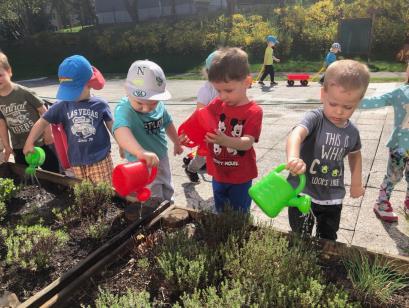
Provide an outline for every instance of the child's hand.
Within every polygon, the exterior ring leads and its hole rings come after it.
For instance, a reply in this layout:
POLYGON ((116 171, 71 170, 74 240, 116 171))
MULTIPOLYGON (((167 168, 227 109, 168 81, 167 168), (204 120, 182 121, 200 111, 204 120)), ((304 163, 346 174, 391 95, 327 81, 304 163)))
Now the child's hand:
POLYGON ((364 195, 365 190, 362 185, 351 185, 350 190, 350 196, 353 198, 358 198, 364 195))
POLYGON ((280 58, 279 60, 277 57, 276 62, 280 62, 280 58))
POLYGON ((178 143, 176 144, 175 142, 174 147, 174 156, 179 155, 183 153, 183 148, 180 143, 178 143))
POLYGON ((289 158, 286 168, 291 174, 296 175, 302 174, 306 172, 306 165, 304 161, 302 159, 298 158, 289 158))
POLYGON ((153 167, 158 165, 159 164, 159 160, 158 156, 154 153, 152 152, 144 151, 143 153, 138 156, 139 161, 140 160, 145 160, 146 163, 148 167, 153 167))
POLYGON ((8 162, 10 155, 13 154, 13 149, 10 147, 5 147, 4 152, 4 161, 7 162, 8 162))
POLYGON ((206 133, 205 140, 205 141, 209 143, 218 144, 222 146, 223 146, 227 145, 225 143, 228 141, 229 137, 219 130, 218 129, 214 131, 217 133, 209 133, 211 132, 206 133))
POLYGON ((24 146, 23 151, 24 155, 27 155, 29 153, 33 153, 34 151, 34 144, 26 143, 24 146))

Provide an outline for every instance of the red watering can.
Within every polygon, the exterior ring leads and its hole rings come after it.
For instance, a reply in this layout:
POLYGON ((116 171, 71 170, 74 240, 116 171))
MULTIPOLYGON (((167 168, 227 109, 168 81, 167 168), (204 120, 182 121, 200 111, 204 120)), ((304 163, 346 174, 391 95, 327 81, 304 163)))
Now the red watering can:
POLYGON ((184 122, 181 125, 178 130, 178 135, 184 134, 188 137, 189 141, 183 143, 184 146, 191 147, 199 146, 198 153, 199 155, 203 156, 207 155, 206 145, 204 139, 207 132, 213 132, 217 127, 217 122, 214 116, 209 112, 207 108, 202 108, 200 109, 196 109, 194 113, 184 122))
POLYGON ((118 165, 114 168, 112 176, 112 180, 113 186, 120 196, 126 196, 132 193, 136 193, 138 200, 142 202, 146 201, 150 198, 151 192, 146 186, 153 182, 156 176, 157 172, 157 168, 153 167, 149 173, 149 169, 144 161, 139 161, 137 162, 127 163, 118 165))
POLYGON ((70 164, 68 159, 67 150, 68 152, 67 138, 63 127, 62 124, 52 124, 51 126, 53 135, 55 148, 61 165, 63 169, 67 169, 70 168, 70 164))

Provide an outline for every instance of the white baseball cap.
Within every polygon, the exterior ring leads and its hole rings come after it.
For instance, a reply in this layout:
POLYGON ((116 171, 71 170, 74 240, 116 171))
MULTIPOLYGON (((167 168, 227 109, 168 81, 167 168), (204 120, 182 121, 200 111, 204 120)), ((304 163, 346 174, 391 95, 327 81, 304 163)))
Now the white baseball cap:
POLYGON ((129 69, 126 80, 125 85, 128 94, 138 99, 149 100, 168 100, 172 97, 170 93, 166 88, 166 78, 164 73, 160 66, 153 62, 148 60, 138 60, 133 63, 129 69))

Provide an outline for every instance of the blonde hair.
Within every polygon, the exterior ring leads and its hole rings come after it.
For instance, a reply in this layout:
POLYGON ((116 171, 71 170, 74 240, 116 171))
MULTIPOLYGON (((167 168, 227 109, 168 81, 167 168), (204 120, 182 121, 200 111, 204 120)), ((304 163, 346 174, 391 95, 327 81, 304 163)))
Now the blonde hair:
POLYGON ((2 52, 0 50, 0 67, 6 70, 10 70, 11 68, 11 67, 8 60, 7 56, 2 52))
POLYGON ((233 47, 235 48, 225 48, 217 50, 215 54, 208 72, 208 77, 209 81, 214 82, 219 82, 240 81, 245 80, 250 73, 250 70, 248 60, 248 56, 246 52, 239 48, 233 47))
POLYGON ((363 97, 367 89, 369 82, 370 76, 368 67, 366 65, 354 60, 340 60, 332 63, 327 69, 325 73, 324 86, 324 90, 327 91, 329 87, 335 86, 339 86, 348 91, 355 90, 361 90, 361 97, 363 97))

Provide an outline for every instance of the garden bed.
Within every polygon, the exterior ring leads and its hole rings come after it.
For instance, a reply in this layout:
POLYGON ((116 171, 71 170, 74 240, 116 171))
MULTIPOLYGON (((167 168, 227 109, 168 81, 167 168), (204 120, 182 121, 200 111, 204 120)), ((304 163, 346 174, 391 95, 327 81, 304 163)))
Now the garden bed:
MULTIPOLYGON (((24 301, 75 267, 85 270, 95 261, 113 250, 107 243, 121 244, 116 235, 127 227, 123 209, 126 203, 122 199, 114 197, 112 190, 109 186, 100 185, 95 188, 91 185, 86 183, 80 184, 78 180, 44 171, 38 171, 37 174, 41 187, 31 185, 20 186, 7 203, 7 213, 1 222, 0 243, 0 294, 6 291, 15 293, 20 301, 24 301), (82 261, 91 254, 94 258, 92 262, 87 263, 82 261), (99 253, 90 254, 99 248, 105 247, 99 253), (70 186, 78 184, 74 189, 70 186), (82 200, 80 205, 77 200, 82 200)), ((15 164, 7 163, 0 166, 0 178, 12 178, 16 184, 23 183, 24 167, 15 164)), ((152 211, 152 207, 145 207, 143 214, 145 216, 152 211)), ((53 296, 49 292, 46 296, 53 296)), ((58 289, 63 286, 59 283, 58 289)))
POLYGON ((153 306, 176 307, 240 307, 258 304, 262 307, 307 307, 320 305, 337 307, 356 306, 408 307, 409 300, 408 276, 404 276, 409 269, 409 259, 375 254, 364 249, 328 241, 307 240, 303 241, 276 231, 268 227, 254 227, 248 217, 244 218, 233 213, 218 216, 172 207, 135 234, 100 265, 101 269, 88 274, 92 278, 63 293, 65 298, 47 303, 76 307, 87 305, 101 307, 148 307, 153 306), (382 285, 372 269, 372 265, 382 270, 381 279, 393 278, 396 290, 390 294, 383 290, 382 285), (365 289, 356 281, 367 274, 373 278, 365 289), (169 223, 169 213, 175 210, 182 214, 182 219, 169 223), (352 264, 359 264, 361 271, 355 273, 357 277, 351 280, 354 272, 352 264), (348 269, 345 265, 349 260, 352 265, 348 269), (365 263, 369 267, 365 273, 365 263))

